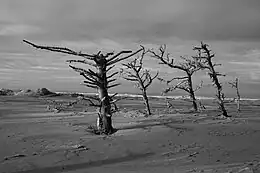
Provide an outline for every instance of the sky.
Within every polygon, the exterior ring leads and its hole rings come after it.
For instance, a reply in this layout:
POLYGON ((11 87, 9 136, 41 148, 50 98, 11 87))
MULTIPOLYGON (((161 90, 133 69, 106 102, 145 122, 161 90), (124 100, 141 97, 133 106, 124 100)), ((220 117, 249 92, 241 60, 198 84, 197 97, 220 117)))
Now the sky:
MULTIPOLYGON (((96 92, 81 85, 82 77, 69 68, 65 60, 78 58, 62 54, 37 50, 23 43, 22 39, 26 39, 41 45, 69 47, 75 50, 90 53, 113 51, 118 52, 122 50, 138 50, 140 44, 156 49, 162 44, 166 44, 171 55, 177 59, 181 56, 194 56, 193 46, 199 45, 201 40, 207 43, 216 55, 214 61, 223 65, 216 69, 224 73, 228 76, 220 79, 224 84, 238 76, 240 80, 240 88, 242 97, 260 97, 260 0, 254 0, 135 0, 27 0, 0 0, 0 88, 9 88, 13 89, 24 88, 35 88, 45 87, 55 91, 67 91, 96 92)), ((153 72, 160 71, 160 75, 166 78, 183 75, 182 73, 159 64, 154 58, 146 57, 144 66, 153 72)), ((138 91, 133 84, 118 78, 122 85, 111 91, 137 93, 138 91)), ((211 83, 205 71, 194 75, 194 83, 198 84, 202 80, 206 83, 211 83)), ((154 94, 160 93, 164 85, 156 81, 148 91, 154 94)), ((199 91, 198 95, 215 95, 214 88, 206 87, 199 91)), ((236 93, 225 84, 224 89, 228 96, 236 93)), ((176 90, 172 95, 180 93, 176 90)))

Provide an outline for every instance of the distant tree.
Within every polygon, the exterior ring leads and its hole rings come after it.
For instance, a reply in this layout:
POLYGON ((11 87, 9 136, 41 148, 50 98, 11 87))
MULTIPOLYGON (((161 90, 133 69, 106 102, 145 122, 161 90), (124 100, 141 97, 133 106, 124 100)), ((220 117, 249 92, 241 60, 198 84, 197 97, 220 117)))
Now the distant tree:
POLYGON ((166 97, 165 98, 166 108, 169 109, 173 108, 173 106, 171 102, 170 104, 169 98, 166 96, 165 95, 164 91, 163 93, 161 94, 166 97))
POLYGON ((121 84, 117 83, 111 84, 117 80, 113 77, 119 73, 119 71, 114 72, 108 76, 108 72, 114 68, 116 63, 131 57, 140 52, 143 48, 138 50, 134 52, 130 51, 122 51, 116 54, 113 52, 106 53, 105 55, 100 52, 93 54, 88 54, 80 52, 75 51, 68 48, 58 47, 43 46, 37 45, 33 43, 26 40, 22 40, 26 43, 38 49, 40 49, 72 55, 85 58, 81 60, 67 60, 67 62, 72 63, 80 63, 88 65, 95 68, 96 70, 87 69, 80 68, 70 65, 68 66, 77 72, 86 79, 82 84, 90 88, 96 89, 98 92, 99 98, 93 97, 83 98, 89 101, 91 106, 95 106, 99 108, 98 116, 99 114, 98 121, 98 127, 102 133, 109 134, 113 133, 114 129, 112 126, 112 120, 111 116, 112 116, 111 104, 113 104, 113 98, 117 95, 115 94, 109 97, 108 90, 121 84), (119 57, 124 54, 129 54, 123 57, 119 57))
POLYGON ((215 70, 215 67, 220 65, 222 64, 216 64, 212 62, 212 58, 216 57, 214 56, 216 55, 210 52, 212 52, 209 48, 208 49, 209 45, 205 44, 202 42, 201 41, 201 45, 197 47, 194 47, 194 50, 198 52, 198 55, 193 57, 197 60, 197 64, 201 69, 205 69, 209 71, 208 74, 213 83, 217 90, 217 94, 216 94, 219 107, 220 111, 221 110, 224 117, 229 117, 225 107, 225 96, 222 90, 222 85, 219 81, 218 77, 221 76, 226 76, 220 73, 215 70))
POLYGON ((231 86, 231 87, 236 89, 236 100, 235 98, 237 105, 237 112, 240 112, 241 111, 240 106, 240 99, 239 84, 239 80, 236 76, 235 81, 229 82, 228 82, 231 86))
POLYGON ((153 80, 158 76, 159 72, 157 72, 152 78, 151 72, 143 67, 143 61, 145 54, 146 56, 147 51, 143 48, 143 51, 140 57, 135 58, 134 60, 128 63, 122 64, 125 68, 124 70, 123 67, 121 72, 124 79, 131 82, 134 82, 137 88, 141 90, 142 94, 142 95, 146 109, 147 115, 151 115, 151 113, 147 92, 148 87, 152 84, 153 80))
POLYGON ((169 53, 166 52, 166 45, 161 45, 157 54, 154 50, 149 50, 149 53, 150 51, 152 57, 157 59, 161 62, 158 63, 166 65, 171 68, 180 70, 184 72, 185 72, 185 76, 179 77, 175 77, 170 80, 166 80, 162 78, 158 78, 161 82, 165 82, 168 86, 171 82, 177 80, 179 81, 177 85, 172 85, 162 92, 165 94, 172 91, 176 89, 179 89, 184 91, 188 93, 192 102, 193 106, 193 110, 198 111, 198 107, 196 99, 195 94, 196 91, 201 88, 202 84, 194 89, 193 85, 192 76, 196 72, 200 70, 200 67, 196 64, 196 59, 192 58, 189 58, 181 56, 182 62, 180 62, 176 63, 173 58, 171 58, 169 53))

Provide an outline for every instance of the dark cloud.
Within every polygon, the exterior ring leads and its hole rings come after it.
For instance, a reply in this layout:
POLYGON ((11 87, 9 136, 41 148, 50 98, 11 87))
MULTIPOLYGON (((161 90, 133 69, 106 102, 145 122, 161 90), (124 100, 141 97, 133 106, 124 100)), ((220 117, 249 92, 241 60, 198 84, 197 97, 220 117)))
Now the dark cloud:
MULTIPOLYGON (((186 54, 194 53, 191 46, 202 40, 209 42, 217 56, 215 60, 224 64, 222 70, 233 76, 240 75, 242 80, 246 83, 254 82, 259 75, 258 67, 247 66, 238 63, 249 61, 259 63, 260 21, 260 0, 254 0, 140 0, 47 0, 0 0, 0 52, 8 55, 0 54, 0 60, 3 66, 8 64, 15 68, 23 65, 27 68, 38 65, 36 69, 45 69, 50 68, 56 58, 56 65, 53 65, 53 69, 62 67, 66 68, 64 62, 66 58, 51 53, 45 54, 22 43, 22 39, 28 39, 38 43, 42 43, 50 45, 64 45, 71 47, 83 47, 83 50, 92 51, 91 49, 95 47, 99 49, 105 47, 119 49, 123 47, 131 47, 133 42, 155 44, 160 44, 167 43, 170 48, 170 52, 176 57, 180 54, 186 54), (24 55, 15 55, 15 54, 24 53, 24 55), (227 64, 231 61, 236 63, 227 64), (232 67, 233 71, 227 67, 232 67), (27 63, 21 65, 21 62, 27 63)), ((18 84, 23 85, 31 85, 29 78, 36 79, 36 74, 24 71, 24 74, 16 73, 12 73, 14 79, 19 80, 18 84)), ((58 81, 54 84, 53 78, 49 78, 45 83, 51 86, 58 88, 65 86, 69 89, 72 85, 77 88, 79 83, 71 84, 69 81, 65 84, 58 81)), ((148 61, 147 67, 157 69, 156 62, 148 61)), ((68 71, 61 74, 70 77, 76 75, 72 72, 68 71)), ((55 74, 46 74, 41 74, 46 78, 55 74)), ((62 75, 57 73, 54 75, 58 77, 62 75)), ((6 74, 9 70, 3 70, 6 74)), ((1 83, 6 84, 4 80, 1 83)))
POLYGON ((37 0, 11 1, 2 0, 5 5, 1 8, 7 8, 9 12, 5 12, 2 16, 13 21, 17 21, 38 26, 47 32, 38 35, 39 38, 46 39, 92 39, 106 37, 129 39, 142 39, 146 40, 159 39, 166 39, 172 37, 176 37, 187 40, 250 40, 254 41, 260 39, 260 0, 170 0, 163 0, 159 1, 155 0, 112 0, 108 1, 98 0, 77 0, 73 1, 67 0, 58 0, 54 1, 48 0, 43 1, 37 0))

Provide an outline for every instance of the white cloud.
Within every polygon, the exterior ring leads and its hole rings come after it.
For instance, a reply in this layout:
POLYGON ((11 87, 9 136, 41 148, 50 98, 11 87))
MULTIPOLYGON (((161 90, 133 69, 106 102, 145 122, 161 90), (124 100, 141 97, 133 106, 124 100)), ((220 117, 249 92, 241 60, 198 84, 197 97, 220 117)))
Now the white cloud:
POLYGON ((84 78, 82 76, 76 75, 74 76, 53 76, 51 77, 53 81, 61 81, 59 82, 68 81, 76 81, 81 82, 84 78))
POLYGON ((55 76, 52 78, 59 79, 84 79, 80 76, 55 76))
POLYGON ((260 62, 251 62, 237 61, 232 61, 228 63, 238 65, 245 66, 259 66, 260 68, 260 62))
POLYGON ((254 59, 259 59, 260 62, 260 50, 258 49, 254 49, 247 51, 245 56, 244 54, 244 57, 254 59))
POLYGON ((34 69, 45 70, 62 70, 62 68, 53 67, 43 66, 34 66, 30 68, 34 69))
POLYGON ((258 72, 252 71, 250 71, 249 74, 251 80, 259 80, 260 79, 260 75, 259 77, 260 73, 258 70, 258 72))
POLYGON ((41 29, 35 26, 30 25, 18 24, 7 24, 9 25, 5 25, 1 28, 0 29, 0 36, 7 36, 24 35, 37 33, 41 31, 41 29))
POLYGON ((15 79, 11 76, 0 76, 0 80, 12 80, 15 79))
POLYGON ((14 71, 13 69, 5 68, 0 68, 0 73, 8 73, 14 71))

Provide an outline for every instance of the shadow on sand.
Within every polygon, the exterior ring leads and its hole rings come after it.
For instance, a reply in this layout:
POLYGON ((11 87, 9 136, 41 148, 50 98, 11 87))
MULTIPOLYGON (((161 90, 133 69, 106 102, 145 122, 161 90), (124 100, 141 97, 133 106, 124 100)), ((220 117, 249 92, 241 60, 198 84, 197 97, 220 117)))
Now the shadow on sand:
POLYGON ((62 165, 50 167, 34 169, 33 170, 21 171, 15 173, 57 173, 70 171, 74 171, 82 169, 88 169, 86 168, 96 167, 113 164, 125 162, 139 159, 148 157, 154 155, 154 153, 145 153, 141 154, 129 154, 128 156, 117 158, 103 160, 91 161, 83 163, 67 165, 62 165))
POLYGON ((149 120, 141 121, 141 123, 139 124, 130 125, 122 127, 117 128, 116 130, 119 131, 123 130, 140 129, 145 129, 157 126, 164 126, 168 128, 179 130, 180 129, 184 129, 188 131, 193 130, 190 128, 188 128, 181 125, 179 125, 183 123, 181 122, 176 120, 170 119, 166 119, 164 120, 149 120))
MULTIPOLYGON (((173 119, 165 119, 157 120, 153 119, 151 120, 147 120, 139 121, 139 124, 129 125, 124 126, 116 128, 114 128, 113 133, 108 135, 111 135, 119 131, 128 130, 138 129, 142 129, 146 130, 156 126, 164 126, 171 129, 177 130, 188 131, 192 131, 192 128, 188 128, 181 125, 179 124, 183 124, 183 121, 181 121, 173 119)), ((89 126, 89 127, 86 131, 92 134, 97 135, 104 135, 104 134, 97 130, 95 126, 89 126)))

